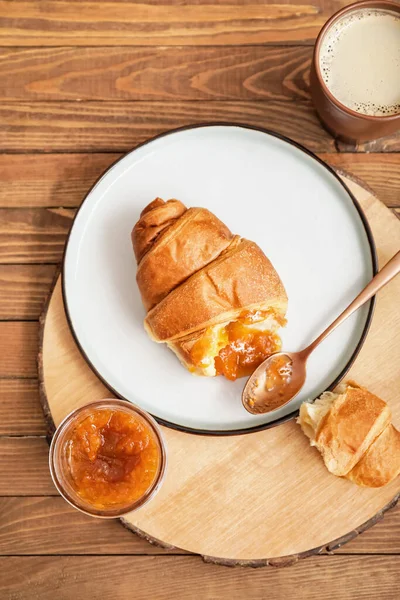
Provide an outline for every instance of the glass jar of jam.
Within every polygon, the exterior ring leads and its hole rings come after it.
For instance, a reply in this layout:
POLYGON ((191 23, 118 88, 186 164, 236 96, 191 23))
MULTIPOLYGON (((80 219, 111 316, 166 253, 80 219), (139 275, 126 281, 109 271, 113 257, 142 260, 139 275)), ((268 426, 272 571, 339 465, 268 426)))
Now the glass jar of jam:
POLYGON ((166 452, 160 429, 152 417, 128 401, 113 399, 91 403, 76 410, 66 417, 56 430, 51 443, 49 461, 51 474, 57 490, 71 505, 87 514, 104 518, 113 518, 121 516, 140 507, 152 497, 160 487, 166 469, 166 452))

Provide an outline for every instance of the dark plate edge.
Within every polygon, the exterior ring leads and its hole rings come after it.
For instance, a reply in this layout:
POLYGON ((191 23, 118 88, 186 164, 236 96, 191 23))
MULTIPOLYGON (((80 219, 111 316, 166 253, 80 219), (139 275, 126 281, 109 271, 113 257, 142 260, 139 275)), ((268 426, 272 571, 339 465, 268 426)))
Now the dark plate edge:
MULTIPOLYGON (((100 175, 89 189, 76 213, 67 238, 64 249, 61 269, 62 293, 66 317, 74 340, 85 361, 94 373, 116 397, 130 401, 120 394, 112 387, 108 383, 96 369, 81 346, 73 326, 66 295, 64 272, 67 250, 75 221, 89 195, 105 174, 128 155, 156 140, 183 131, 208 127, 234 127, 261 132, 281 140, 297 148, 314 159, 329 171, 346 191, 350 197, 358 212, 364 227, 370 247, 373 272, 374 276, 378 270, 378 265, 376 248, 371 229, 364 213, 357 200, 347 186, 340 178, 333 168, 304 146, 285 136, 268 129, 244 124, 227 122, 207 122, 207 123, 187 125, 182 127, 166 131, 143 142, 116 160, 100 175)), ((180 425, 163 419, 152 414, 153 418, 161 425, 180 431, 197 435, 216 436, 241 435, 266 430, 284 423, 297 417, 300 411, 296 410, 287 415, 268 423, 259 425, 249 428, 230 430, 206 430, 180 425)), ((367 318, 361 337, 352 355, 342 371, 328 387, 327 390, 332 390, 341 382, 355 361, 363 345, 371 325, 376 300, 374 296, 370 302, 367 318)))

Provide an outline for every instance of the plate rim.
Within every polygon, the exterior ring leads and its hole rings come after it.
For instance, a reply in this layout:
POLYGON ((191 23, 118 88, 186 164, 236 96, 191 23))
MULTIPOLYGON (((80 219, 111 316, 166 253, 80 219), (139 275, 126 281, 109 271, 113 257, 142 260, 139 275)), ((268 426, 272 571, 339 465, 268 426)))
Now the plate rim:
MULTIPOLYGON (((66 318, 70 331, 80 353, 89 367, 105 386, 118 398, 132 402, 107 382, 94 365, 81 345, 77 334, 74 328, 68 304, 65 273, 67 252, 75 222, 84 204, 101 179, 121 161, 129 155, 154 141, 183 131, 215 127, 231 127, 248 130, 257 131, 276 138, 293 146, 312 158, 332 174, 349 196, 358 213, 364 228, 368 241, 371 257, 373 276, 377 275, 378 267, 377 250, 370 225, 362 208, 352 192, 331 166, 313 152, 298 142, 282 134, 270 129, 249 124, 224 121, 189 124, 162 132, 140 143, 110 164, 99 176, 85 194, 72 222, 65 244, 61 264, 61 280, 62 296, 66 318)), ((182 432, 196 435, 211 436, 229 436, 249 434, 276 427, 297 417, 299 413, 299 408, 284 416, 269 422, 246 428, 219 430, 215 429, 209 430, 181 425, 149 413, 160 425, 182 432)), ((355 361, 367 337, 371 324, 376 302, 376 296, 372 296, 369 305, 368 312, 363 330, 359 340, 350 358, 342 370, 331 384, 325 390, 330 391, 336 387, 346 375, 355 361)))

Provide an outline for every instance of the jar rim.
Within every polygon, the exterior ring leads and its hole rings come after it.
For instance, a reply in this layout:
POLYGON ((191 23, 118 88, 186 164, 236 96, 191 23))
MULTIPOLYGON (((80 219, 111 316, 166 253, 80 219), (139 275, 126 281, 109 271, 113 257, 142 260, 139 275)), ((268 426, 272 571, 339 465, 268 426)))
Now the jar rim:
POLYGON ((109 398, 91 402, 71 411, 61 422, 58 426, 51 441, 49 455, 49 468, 54 485, 62 497, 73 507, 87 515, 107 519, 121 517, 143 506, 157 493, 164 479, 167 465, 167 456, 164 438, 159 426, 153 417, 139 407, 128 401, 114 398, 109 398), (61 448, 62 437, 68 430, 72 423, 84 413, 103 408, 121 409, 141 418, 151 429, 156 439, 160 454, 157 472, 151 485, 141 497, 130 503, 121 507, 106 509, 100 509, 82 501, 77 494, 70 493, 62 480, 58 466, 61 448))

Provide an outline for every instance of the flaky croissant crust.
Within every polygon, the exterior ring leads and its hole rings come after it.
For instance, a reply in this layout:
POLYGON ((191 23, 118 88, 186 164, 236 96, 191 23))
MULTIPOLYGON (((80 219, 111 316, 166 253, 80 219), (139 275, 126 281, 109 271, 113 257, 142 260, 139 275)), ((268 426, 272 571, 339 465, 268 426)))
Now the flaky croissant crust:
POLYGON ((310 439, 310 443, 318 448, 321 453, 327 469, 332 473, 346 478, 361 486, 380 487, 387 484, 400 474, 400 434, 391 423, 391 412, 387 404, 381 399, 353 381, 338 387, 337 392, 325 392, 313 403, 306 402, 301 405, 298 421, 303 431, 310 439))
POLYGON ((209 211, 203 208, 186 208, 179 200, 169 200, 165 202, 158 198, 145 208, 132 232, 132 242, 138 264, 137 281, 145 308, 149 310, 161 301, 173 290, 195 273, 217 258, 229 245, 234 237, 226 226, 209 211))

